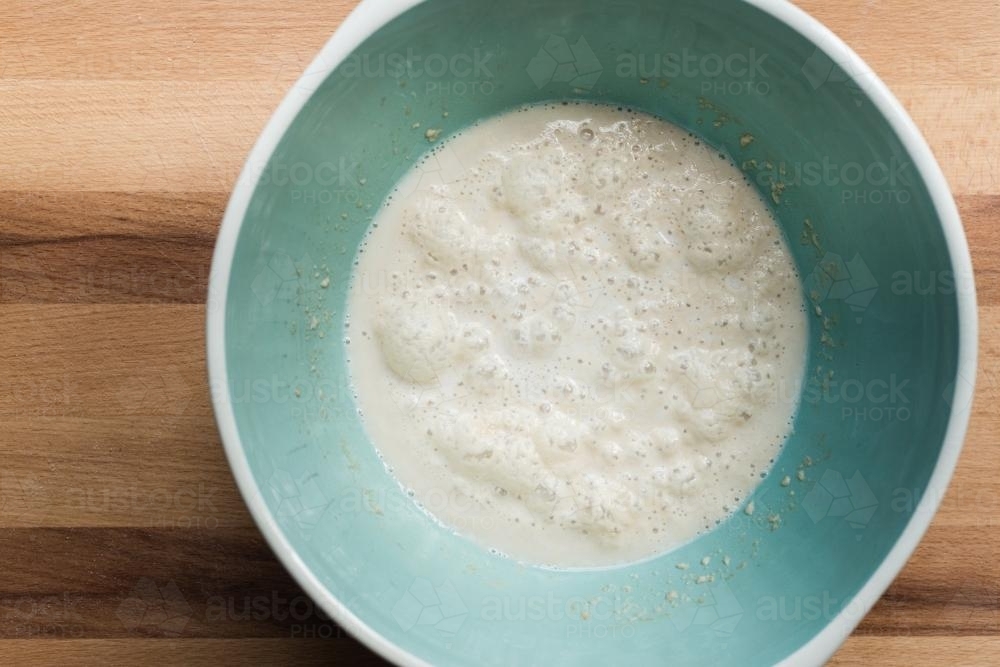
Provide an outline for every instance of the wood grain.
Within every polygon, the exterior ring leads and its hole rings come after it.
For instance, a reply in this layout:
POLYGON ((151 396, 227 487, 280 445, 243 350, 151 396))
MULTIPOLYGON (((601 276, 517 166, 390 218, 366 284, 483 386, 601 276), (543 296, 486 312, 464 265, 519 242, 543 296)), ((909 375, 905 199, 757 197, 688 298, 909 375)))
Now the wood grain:
POLYGON ((0 303, 90 303, 101 304, 204 303, 216 226, 205 221, 220 220, 226 199, 219 193, 196 193, 46 192, 0 191, 0 303))
POLYGON ((0 600, 0 639, 30 636, 58 638, 127 638, 131 636, 173 638, 308 638, 345 639, 344 633, 296 587, 285 570, 276 561, 255 528, 160 528, 151 530, 130 528, 46 528, 0 529, 0 551, 7 565, 5 575, 10 581, 0 600), (65 567, 67 551, 73 551, 75 567, 65 567), (28 560, 17 555, 28 550, 34 555, 28 560))
POLYGON ((220 664, 276 666, 285 665, 333 665, 348 664, 362 667, 386 664, 378 657, 359 645, 348 652, 339 649, 341 645, 322 639, 242 639, 117 639, 95 640, 65 639, 41 639, 33 641, 0 640, 0 661, 9 664, 101 665, 110 664, 216 667, 220 664))
MULTIPOLYGON (((326 664, 382 662, 320 615, 269 553, 235 489, 215 430, 204 373, 204 306, 211 249, 230 189, 256 137, 284 93, 354 4, 352 0, 283 3, 180 0, 164 3, 6 0, 0 8, 0 417, 0 663, 326 664)), ((981 307, 981 372, 966 447, 937 517, 908 565, 832 661, 838 665, 996 665, 1000 647, 1000 457, 1000 414, 993 408, 1000 396, 1000 209, 1000 10, 993 0, 976 0, 956 5, 918 0, 808 0, 799 4, 844 37, 892 88, 928 138, 957 196, 973 255, 981 307)))
POLYGON ((915 665, 933 664, 937 660, 964 667, 988 667, 996 665, 996 657, 1000 649, 1000 641, 995 637, 958 637, 924 638, 900 637, 878 638, 856 636, 851 638, 829 664, 836 667, 867 667, 874 665, 889 667, 911 667, 915 665))

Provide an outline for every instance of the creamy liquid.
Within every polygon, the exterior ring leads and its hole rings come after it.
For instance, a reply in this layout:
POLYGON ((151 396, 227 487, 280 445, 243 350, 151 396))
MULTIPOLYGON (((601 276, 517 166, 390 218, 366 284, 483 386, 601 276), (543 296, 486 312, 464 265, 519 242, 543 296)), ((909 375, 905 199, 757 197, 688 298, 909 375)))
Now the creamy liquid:
POLYGON ((358 259, 349 302, 349 361, 364 424, 387 465, 412 496, 437 519, 484 546, 523 561, 559 567, 601 566, 636 560, 670 549, 719 523, 740 506, 769 468, 790 430, 804 368, 807 325, 798 276, 777 224, 760 198, 732 163, 679 128, 649 116, 605 106, 558 104, 525 108, 478 124, 445 143, 407 175, 378 215, 358 259))

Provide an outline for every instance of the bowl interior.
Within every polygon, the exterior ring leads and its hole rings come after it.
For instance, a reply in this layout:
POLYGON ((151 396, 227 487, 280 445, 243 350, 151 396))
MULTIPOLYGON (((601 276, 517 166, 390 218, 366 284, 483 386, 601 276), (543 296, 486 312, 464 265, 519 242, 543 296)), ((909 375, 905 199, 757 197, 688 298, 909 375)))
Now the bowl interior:
MULTIPOLYGON (((736 0, 704 4, 699 1, 509 0, 502 3, 430 0, 408 11, 372 35, 325 80, 299 83, 317 88, 266 164, 252 165, 261 174, 238 239, 226 301, 225 324, 229 389, 240 438, 258 488, 297 556, 328 590, 375 632, 423 660, 444 666, 473 658, 482 664, 657 664, 771 664, 794 652, 842 610, 887 554, 913 513, 940 453, 957 370, 958 325, 954 275, 939 221, 920 173, 890 126, 849 75, 812 43, 768 14, 736 0), (795 428, 771 474, 756 491, 754 514, 737 513, 717 529, 662 557, 614 569, 566 572, 529 567, 497 557, 436 524, 405 495, 384 468, 360 425, 345 371, 345 302, 354 254, 373 216, 400 176, 430 147, 424 131, 439 128, 444 137, 484 117, 527 103, 562 98, 633 106, 676 122, 733 156, 773 204, 804 280, 811 321, 809 357, 795 428)), ((441 180, 453 179, 456 165, 440 159, 441 180)))

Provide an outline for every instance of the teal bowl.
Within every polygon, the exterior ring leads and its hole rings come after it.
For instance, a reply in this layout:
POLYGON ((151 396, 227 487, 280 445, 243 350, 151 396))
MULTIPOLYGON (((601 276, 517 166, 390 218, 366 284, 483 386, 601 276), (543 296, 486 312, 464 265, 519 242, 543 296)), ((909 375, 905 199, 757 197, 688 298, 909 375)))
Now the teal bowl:
POLYGON ((620 0, 425 0, 366 0, 348 18, 281 104, 249 157, 226 211, 213 261, 208 308, 208 360, 216 418, 236 480, 264 536, 300 584, 333 619, 383 656, 404 665, 688 665, 819 664, 829 657, 898 573, 929 524, 955 466, 969 417, 976 360, 976 308, 970 257, 956 208, 934 156, 900 105, 857 56, 820 24, 783 1, 620 0), (345 302, 355 254, 372 218, 399 178, 432 147, 424 133, 440 130, 442 139, 481 119, 518 106, 553 99, 607 102, 640 109, 682 125, 732 157, 772 203, 800 271, 811 319, 807 369, 793 431, 773 469, 753 493, 754 513, 738 512, 711 532, 654 559, 607 569, 555 571, 500 557, 438 524, 408 497, 384 466, 362 428, 345 368, 345 302))

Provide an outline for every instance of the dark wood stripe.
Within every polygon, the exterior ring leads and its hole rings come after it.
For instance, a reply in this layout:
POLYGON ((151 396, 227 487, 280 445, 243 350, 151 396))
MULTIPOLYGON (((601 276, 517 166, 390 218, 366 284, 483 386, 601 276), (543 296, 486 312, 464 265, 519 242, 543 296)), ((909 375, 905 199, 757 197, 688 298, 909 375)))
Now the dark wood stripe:
POLYGON ((81 192, 38 194, 0 191, 0 303, 204 303, 213 245, 227 196, 221 194, 171 195, 140 193, 81 192))
POLYGON ((172 529, 82 529, 30 528, 22 529, 0 529, 0 562, 5 563, 0 580, 0 638, 36 637, 99 638, 154 637, 207 638, 271 637, 344 639, 346 635, 319 610, 277 562, 256 529, 222 529, 207 531, 172 529))
POLYGON ((73 239, 42 239, 9 243, 0 250, 0 303, 204 303, 213 243, 211 237, 191 238, 172 238, 158 237, 138 238, 119 236, 73 239))
MULTIPOLYGON (((105 528, 17 528, 0 530, 0 561, 5 564, 0 580, 0 639, 22 636, 88 638, 155 637, 206 638, 271 637, 322 637, 344 639, 345 635, 314 606, 274 558, 255 528, 206 530, 105 528)), ((958 550, 975 541, 976 529, 942 529, 921 547, 926 556, 919 555, 860 625, 859 634, 893 636, 998 635, 997 570, 987 560, 987 547, 950 579, 939 575, 947 568, 949 545, 958 550), (973 565, 981 562, 984 570, 977 571, 973 565)))
POLYGON ((124 192, 102 191, 61 191, 45 192, 0 190, 0 243, 7 239, 51 239, 96 238, 106 235, 145 237, 161 235, 169 237, 187 235, 212 238, 229 196, 229 192, 124 192))
POLYGON ((388 665, 385 661, 356 642, 350 641, 333 642, 319 639, 118 639, 92 640, 35 638, 35 641, 0 640, 0 664, 9 665, 156 665, 160 667, 218 667, 222 665, 285 666, 346 665, 362 667, 388 665))
POLYGON ((1000 266, 1000 236, 995 232, 1000 226, 1000 195, 958 196, 957 201, 970 247, 977 285, 977 297, 980 305, 1000 305, 1000 271, 996 267, 1000 266))

